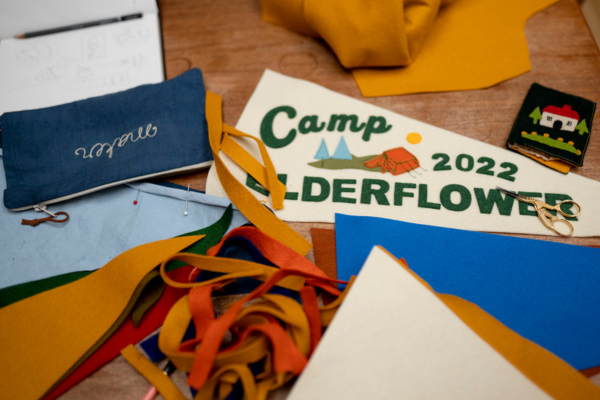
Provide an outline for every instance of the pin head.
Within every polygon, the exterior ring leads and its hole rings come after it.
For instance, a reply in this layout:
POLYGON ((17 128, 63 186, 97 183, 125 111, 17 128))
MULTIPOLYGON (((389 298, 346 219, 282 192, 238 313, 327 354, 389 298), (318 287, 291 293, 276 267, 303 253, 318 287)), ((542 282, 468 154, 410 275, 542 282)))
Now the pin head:
POLYGON ((138 202, 136 201, 138 200, 134 200, 133 203, 135 205, 137 205, 138 202))
POLYGON ((184 216, 187 216, 188 215, 188 211, 185 211, 184 214, 184 216))

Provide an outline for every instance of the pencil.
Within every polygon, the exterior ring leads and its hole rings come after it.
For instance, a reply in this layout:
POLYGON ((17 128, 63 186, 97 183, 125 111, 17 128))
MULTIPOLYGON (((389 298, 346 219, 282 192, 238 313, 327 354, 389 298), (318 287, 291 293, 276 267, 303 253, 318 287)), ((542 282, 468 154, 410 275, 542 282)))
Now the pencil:
POLYGON ((137 13, 139 14, 134 14, 113 18, 95 21, 79 24, 49 29, 26 33, 16 36, 15 38, 21 39, 37 37, 52 34, 93 27, 114 23, 121 21, 125 21, 129 20, 142 18, 142 13, 137 13))

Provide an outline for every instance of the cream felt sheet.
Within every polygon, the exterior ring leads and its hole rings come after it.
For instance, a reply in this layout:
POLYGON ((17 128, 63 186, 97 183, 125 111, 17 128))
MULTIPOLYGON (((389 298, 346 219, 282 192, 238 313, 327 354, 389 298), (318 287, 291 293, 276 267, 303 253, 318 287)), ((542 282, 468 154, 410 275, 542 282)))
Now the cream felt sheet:
POLYGON ((508 399, 551 399, 548 395, 526 377, 472 330, 439 299, 434 293, 421 283, 381 248, 374 247, 345 300, 289 396, 289 400, 310 399, 508 399))
MULTIPOLYGON (((577 220, 572 221, 575 236, 600 236, 600 183, 574 174, 562 175, 518 154, 447 131, 334 92, 309 82, 292 78, 266 70, 235 128, 264 140, 280 178, 287 186, 285 209, 274 211, 283 221, 334 222, 334 213, 383 217, 424 224, 480 231, 555 235, 539 221, 532 206, 517 201, 498 192, 496 186, 537 198, 551 204, 566 199, 573 199, 581 205, 582 211, 577 220)), ((237 179, 246 185, 255 196, 270 205, 267 192, 223 153, 224 162, 237 179)), ((213 168, 209 172, 206 190, 208 194, 227 197, 213 168)), ((246 140, 238 142, 260 161, 260 154, 254 144, 246 140)))

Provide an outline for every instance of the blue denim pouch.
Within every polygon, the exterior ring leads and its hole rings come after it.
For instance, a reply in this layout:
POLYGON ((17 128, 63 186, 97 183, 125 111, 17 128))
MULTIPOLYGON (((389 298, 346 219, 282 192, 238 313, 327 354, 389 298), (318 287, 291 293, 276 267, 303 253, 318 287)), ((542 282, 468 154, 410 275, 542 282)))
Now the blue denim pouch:
POLYGON ((4 206, 16 212, 40 204, 50 204, 127 182, 159 176, 188 172, 210 166, 213 158, 209 143, 207 123, 205 117, 205 91, 201 70, 193 69, 171 80, 153 85, 144 85, 126 91, 43 109, 5 113, 0 118, 2 133, 3 160, 6 173, 7 187, 4 193, 4 206))

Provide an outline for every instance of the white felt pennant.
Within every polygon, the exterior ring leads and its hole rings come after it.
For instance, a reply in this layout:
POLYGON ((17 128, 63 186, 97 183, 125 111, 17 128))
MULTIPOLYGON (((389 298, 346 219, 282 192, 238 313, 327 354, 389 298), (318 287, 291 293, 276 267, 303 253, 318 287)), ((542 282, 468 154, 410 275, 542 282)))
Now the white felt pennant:
POLYGON ((551 399, 548 395, 527 378, 473 331, 427 288, 379 247, 374 247, 342 305, 294 387, 289 397, 293 400, 306 399, 439 399, 551 399))
MULTIPOLYGON (((376 216, 424 224, 480 231, 555 235, 539 221, 533 206, 521 203, 495 190, 496 186, 537 198, 552 205, 566 199, 573 199, 582 206, 581 216, 572 221, 575 236, 600 236, 600 183, 574 174, 562 175, 518 154, 441 129, 334 92, 309 82, 292 78, 267 70, 246 107, 236 128, 264 140, 280 178, 287 186, 285 209, 274 211, 282 220, 308 222, 334 222, 334 212, 356 215, 376 216)), ((268 192, 224 154, 224 162, 239 181, 245 184, 260 201, 268 197, 268 192)), ((208 194, 227 197, 212 166, 205 189, 208 194)), ((259 149, 246 140, 238 142, 260 161, 259 149)), ((574 206, 570 211, 578 212, 574 206)))

